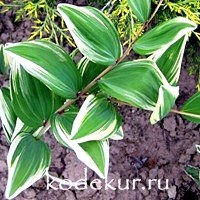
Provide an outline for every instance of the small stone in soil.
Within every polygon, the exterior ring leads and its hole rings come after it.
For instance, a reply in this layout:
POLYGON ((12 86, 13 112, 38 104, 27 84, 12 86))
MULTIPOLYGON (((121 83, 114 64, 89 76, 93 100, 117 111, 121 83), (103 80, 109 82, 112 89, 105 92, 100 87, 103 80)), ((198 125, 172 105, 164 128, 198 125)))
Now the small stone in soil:
POLYGON ((175 199, 176 197, 177 191, 176 190, 176 186, 172 186, 168 189, 167 194, 168 192, 168 197, 171 199, 175 199))

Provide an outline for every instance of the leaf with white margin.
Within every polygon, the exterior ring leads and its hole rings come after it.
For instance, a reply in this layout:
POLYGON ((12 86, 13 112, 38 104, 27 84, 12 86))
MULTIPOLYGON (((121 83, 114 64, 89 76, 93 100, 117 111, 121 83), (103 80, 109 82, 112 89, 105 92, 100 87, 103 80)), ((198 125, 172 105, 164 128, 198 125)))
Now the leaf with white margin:
POLYGON ((124 62, 115 67, 112 71, 105 75, 102 79, 98 81, 100 88, 109 95, 119 100, 130 104, 137 107, 148 110, 153 111, 153 113, 150 119, 151 123, 155 123, 164 117, 169 112, 175 101, 178 95, 178 88, 171 86, 170 85, 154 61, 146 59, 140 59, 142 60, 124 62))
POLYGON ((101 90, 102 90, 107 94, 121 101, 140 108, 153 111, 157 101, 158 97, 158 93, 160 86, 164 84, 168 84, 166 79, 162 73, 159 69, 154 61, 146 59, 142 59, 140 60, 128 61, 118 64, 113 70, 108 73, 98 81, 101 90))
POLYGON ((9 152, 7 157, 8 171, 8 180, 5 194, 6 198, 11 199, 15 197, 19 194, 24 190, 29 187, 37 181, 44 176, 49 167, 51 159, 50 149, 49 149, 48 145, 41 141, 35 138, 29 133, 22 133, 16 137, 11 144, 9 152))
POLYGON ((34 129, 33 128, 26 125, 18 118, 17 118, 14 131, 11 138, 11 143, 15 138, 16 136, 22 132, 32 133, 34 129))
POLYGON ((73 123, 72 130, 70 135, 70 139, 75 141, 79 143, 82 143, 87 141, 100 140, 108 138, 118 130, 121 124, 121 118, 117 112, 114 106, 109 102, 107 100, 104 96, 100 96, 89 95, 84 102, 73 123))
POLYGON ((5 49, 5 53, 11 58, 15 59, 19 63, 20 63, 27 72, 42 82, 47 86, 55 93, 63 97, 68 99, 72 99, 76 97, 76 95, 79 90, 81 86, 81 77, 79 72, 75 64, 65 50, 59 46, 51 42, 47 41, 39 40, 29 41, 21 42, 13 44, 9 44, 5 49))
POLYGON ((77 146, 73 147, 78 158, 83 162, 89 167, 93 170, 102 178, 107 178, 109 165, 109 144, 108 140, 102 140, 98 141, 92 141, 81 143, 79 145, 80 147, 77 146))
POLYGON ((200 145, 196 145, 197 152, 200 153, 200 145))
POLYGON ((57 10, 61 15, 67 26, 80 52, 90 60, 97 63, 104 65, 110 65, 115 63, 122 53, 122 48, 120 42, 119 36, 114 26, 108 17, 101 12, 97 9, 89 6, 81 7, 69 4, 63 4, 58 4, 57 10))
POLYGON ((74 120, 77 115, 79 110, 78 108, 74 106, 70 106, 69 109, 65 110, 65 112, 61 114, 54 114, 52 118, 51 119, 51 128, 54 136, 59 143, 67 147, 69 147, 66 142, 69 138, 71 133, 72 127, 74 120))
POLYGON ((150 118, 151 125, 156 123, 162 119, 169 113, 175 102, 179 94, 179 87, 175 87, 170 85, 162 85, 159 89, 159 94, 156 106, 150 118))
POLYGON ((187 165, 184 169, 188 176, 189 175, 200 187, 200 169, 198 167, 190 166, 192 165, 187 165))
POLYGON ((108 140, 92 141, 81 143, 78 144, 76 141, 68 140, 66 142, 69 147, 74 150, 78 159, 84 163, 84 164, 97 173, 97 175, 101 177, 102 178, 107 178, 109 165, 109 144, 108 140))
POLYGON ((43 126, 43 123, 48 120, 52 113, 54 108, 54 95, 51 90, 47 87, 40 81, 34 77, 29 74, 18 62, 15 62, 15 64, 13 63, 11 74, 11 101, 13 108, 13 109, 17 116, 18 117, 27 125, 31 127, 37 128, 43 126))
POLYGON ((63 113, 61 114, 56 114, 52 117, 51 122, 51 128, 54 136, 58 142, 66 147, 71 149, 74 150, 79 160, 80 160, 99 175, 102 178, 106 178, 108 173, 109 159, 109 147, 108 140, 96 141, 91 141, 78 144, 77 142, 69 139, 74 119, 75 119, 78 113, 78 109, 74 106, 70 106, 70 108, 63 113))
POLYGON ((200 122, 200 92, 198 92, 193 95, 184 103, 182 108, 181 109, 181 113, 179 114, 182 114, 185 119, 194 123, 195 123, 199 124, 200 122))
POLYGON ((138 19, 140 21, 143 23, 146 22, 149 17, 151 9, 151 0, 128 0, 128 4, 133 12, 133 13, 138 19))
MULTIPOLYGON (((62 124, 57 120, 55 122, 55 120, 51 122, 51 127, 53 131, 54 136, 56 137, 57 141, 68 148, 72 149, 76 154, 76 155, 80 161, 81 161, 87 166, 94 171, 102 178, 106 178, 108 174, 109 160, 109 144, 108 140, 92 141, 90 141, 82 143, 78 143, 75 141, 69 139, 68 130, 65 128, 67 127, 63 128, 64 124, 62 124)), ((69 118, 65 118, 66 122, 69 118)))
POLYGON ((122 125, 117 132, 110 137, 110 139, 117 140, 122 140, 124 137, 124 133, 122 127, 122 125))
POLYGON ((178 17, 171 19, 157 26, 144 34, 135 42, 133 46, 133 50, 137 53, 141 55, 149 55, 155 52, 160 49, 165 47, 167 48, 185 35, 197 28, 197 26, 195 23, 188 19, 183 17, 178 17))
POLYGON ((170 46, 166 48, 160 49, 154 53, 151 57, 156 63, 159 68, 162 72, 170 84, 176 86, 180 76, 181 65, 185 48, 185 47, 188 37, 186 34, 185 36, 176 41, 175 43, 170 46))
POLYGON ((9 143, 11 142, 11 138, 14 130, 17 118, 16 114, 15 114, 12 106, 10 94, 10 90, 7 88, 1 88, 0 91, 0 115, 2 123, 2 125, 6 138, 9 143))
POLYGON ((6 74, 8 71, 9 67, 8 63, 8 59, 6 57, 4 53, 4 46, 2 45, 0 45, 0 74, 6 74))

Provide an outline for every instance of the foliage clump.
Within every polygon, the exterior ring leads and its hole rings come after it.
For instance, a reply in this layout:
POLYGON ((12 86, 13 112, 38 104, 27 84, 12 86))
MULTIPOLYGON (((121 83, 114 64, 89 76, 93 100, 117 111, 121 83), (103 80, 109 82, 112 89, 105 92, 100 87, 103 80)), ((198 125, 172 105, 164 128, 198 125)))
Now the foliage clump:
MULTIPOLYGON (((29 40, 35 39, 37 37, 42 38, 46 38, 54 41, 59 44, 63 45, 63 40, 66 39, 70 46, 75 46, 74 42, 69 34, 67 29, 60 17, 60 15, 56 9, 57 0, 31 0, 33 1, 24 0, 20 1, 14 0, 11 4, 6 4, 0 1, 0 6, 2 6, 2 11, 5 12, 13 8, 17 8, 16 12, 16 16, 15 20, 18 21, 22 20, 24 17, 33 20, 33 29, 29 38, 29 40), (59 24, 56 23, 60 20, 59 24)), ((89 0, 85 2, 96 7, 101 7, 103 12, 111 19, 117 29, 124 46, 125 45, 130 44, 138 31, 140 30, 142 25, 137 19, 133 12, 129 8, 127 0, 99 0, 95 1, 93 0, 89 0)), ((183 16, 189 19, 197 24, 200 24, 200 19, 199 15, 200 9, 200 0, 180 0, 176 1, 172 0, 165 0, 162 5, 162 7, 156 16, 156 21, 161 22, 170 19, 177 16, 183 16)), ((200 32, 193 32, 197 37, 200 41, 200 32)), ((159 1, 157 0, 151 0, 155 7, 159 1)))
POLYGON ((121 40, 123 40, 123 45, 130 44, 137 32, 141 27, 142 25, 140 22, 138 23, 135 22, 135 18, 136 19, 134 15, 129 8, 127 0, 112 0, 105 8, 105 13, 112 21, 117 29, 118 32, 120 36, 121 40))
MULTIPOLYGON (((137 21, 137 19, 131 11, 128 5, 128 4, 127 0, 111 0, 107 5, 105 12, 113 22, 117 28, 118 31, 120 35, 120 38, 124 40, 124 45, 131 42, 132 38, 136 37, 135 36, 135 34, 141 27, 141 23, 137 21)), ((197 24, 200 24, 200 19, 199 15, 200 9, 200 1, 198 0, 180 0, 176 1, 172 0, 165 0, 162 4, 160 9, 158 13, 156 14, 155 18, 158 22, 162 22, 168 20, 177 16, 181 16, 185 17, 189 19, 197 24)), ((200 40, 200 33, 196 31, 192 32, 196 35, 199 40, 200 40)), ((153 5, 155 6, 157 5, 159 1, 157 0, 152 0, 153 5)))
MULTIPOLYGON (((181 16, 185 17, 189 19, 197 24, 200 24, 200 14, 199 16, 200 10, 200 1, 198 0, 165 0, 160 10, 157 14, 156 19, 160 21, 167 20, 177 16, 181 16)), ((200 33, 194 31, 193 33, 197 36, 200 41, 200 33)), ((154 2, 152 3, 158 4, 158 0, 151 0, 154 2)))
POLYGON ((31 0, 33 1, 25 0, 20 1, 16 0, 13 0, 12 3, 7 4, 2 1, 0 1, 0 6, 2 7, 1 12, 5 13, 6 12, 10 10, 15 8, 16 10, 15 16, 15 21, 20 21, 24 19, 25 18, 29 19, 33 21, 32 31, 30 35, 29 40, 31 40, 39 37, 40 38, 45 38, 49 40, 51 40, 57 43, 62 45, 65 38, 71 46, 75 46, 73 42, 72 43, 72 38, 69 36, 68 31, 65 25, 64 26, 64 22, 60 17, 60 15, 56 9, 57 0, 31 0))

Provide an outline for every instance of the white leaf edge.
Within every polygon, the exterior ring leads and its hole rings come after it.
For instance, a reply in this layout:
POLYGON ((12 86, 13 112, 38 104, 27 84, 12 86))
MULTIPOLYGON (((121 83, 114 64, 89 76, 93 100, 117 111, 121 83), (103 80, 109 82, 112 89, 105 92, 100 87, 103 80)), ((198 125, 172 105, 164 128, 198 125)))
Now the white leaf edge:
POLYGON ((91 101, 96 97, 92 94, 87 97, 80 109, 73 123, 72 128, 72 130, 69 139, 72 140, 76 141, 77 143, 81 143, 89 141, 97 140, 101 140, 104 139, 114 132, 116 127, 117 121, 117 115, 115 119, 115 120, 111 121, 113 122, 108 125, 110 126, 106 126, 107 124, 105 125, 106 127, 106 130, 103 125, 101 128, 94 132, 89 135, 87 135, 83 137, 77 139, 73 139, 76 134, 78 131, 82 123, 82 122, 89 111, 94 105, 94 104, 90 105, 91 101))
MULTIPOLYGON (((35 174, 38 174, 33 176, 32 176, 25 182, 27 183, 17 189, 15 193, 11 196, 9 196, 9 192, 11 187, 12 181, 12 180, 8 178, 8 180, 5 193, 5 197, 8 199, 12 199, 18 195, 23 191, 32 185, 37 181, 43 177, 48 169, 48 167, 42 170, 38 169, 35 174)), ((13 175, 15 171, 15 169, 18 165, 18 161, 20 157, 19 155, 18 158, 15 159, 15 161, 11 167, 10 162, 12 159, 12 157, 18 145, 23 138, 19 134, 19 136, 15 138, 15 139, 12 143, 9 150, 7 157, 7 161, 8 169, 10 169, 8 175, 8 177, 13 177, 13 175)))

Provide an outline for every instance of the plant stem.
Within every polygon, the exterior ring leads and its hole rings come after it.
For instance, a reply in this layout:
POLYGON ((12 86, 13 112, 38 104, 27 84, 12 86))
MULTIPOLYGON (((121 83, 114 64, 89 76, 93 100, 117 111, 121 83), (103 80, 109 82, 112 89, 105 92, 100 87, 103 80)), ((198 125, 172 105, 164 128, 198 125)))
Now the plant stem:
POLYGON ((170 112, 175 113, 180 115, 184 115, 189 117, 200 118, 200 115, 196 114, 194 114, 186 112, 180 111, 173 109, 172 108, 170 112))
MULTIPOLYGON (((170 112, 173 113, 181 115, 184 115, 190 117, 199 118, 200 120, 200 115, 186 112, 181 111, 173 109, 171 109, 170 112)), ((129 106, 131 105, 127 103, 119 100, 113 99, 109 100, 113 103, 117 103, 119 105, 125 105, 129 106)), ((136 106, 132 105, 130 106, 138 108, 136 106)))
MULTIPOLYGON (((115 64, 109 66, 101 73, 92 81, 78 94, 76 98, 68 101, 63 105, 56 111, 57 114, 61 114, 72 104, 76 101, 82 96, 88 92, 96 83, 96 82, 109 72, 116 66, 124 60, 129 54, 132 48, 132 44, 133 45, 144 30, 145 29, 147 28, 149 24, 152 20, 156 14, 160 7, 163 1, 164 0, 160 0, 156 8, 153 13, 149 19, 141 28, 138 32, 135 37, 126 50, 121 57, 117 60, 115 64)), ((49 126, 50 122, 48 121, 42 130, 42 131, 46 130, 46 127, 49 126)))
POLYGON ((79 99, 79 95, 76 99, 73 99, 68 101, 59 108, 56 112, 58 114, 59 114, 63 113, 66 108, 67 108, 77 100, 79 99))
POLYGON ((5 7, 11 7, 9 8, 16 7, 23 7, 23 5, 21 4, 4 4, 0 5, 0 6, 5 7))

